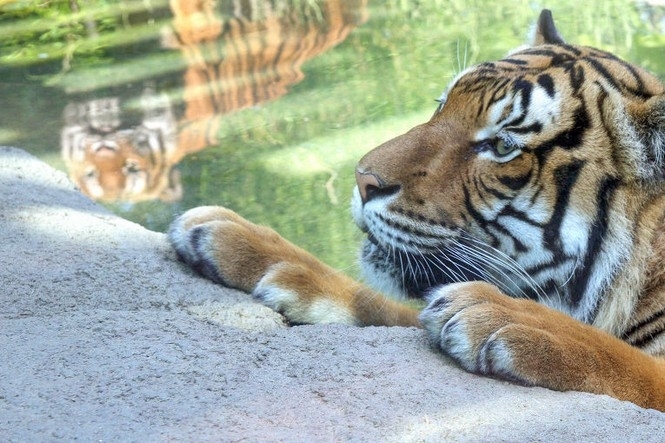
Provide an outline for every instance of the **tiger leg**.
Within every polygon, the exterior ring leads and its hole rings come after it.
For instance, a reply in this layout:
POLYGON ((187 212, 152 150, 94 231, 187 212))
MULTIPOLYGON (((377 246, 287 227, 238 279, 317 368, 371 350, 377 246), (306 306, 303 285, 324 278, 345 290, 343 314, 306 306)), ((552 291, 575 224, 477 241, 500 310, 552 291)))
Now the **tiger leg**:
POLYGON ((421 313, 420 320, 434 344, 457 361, 469 371, 519 382, 526 385, 535 385, 561 391, 574 390, 608 395, 646 407, 665 410, 665 361, 650 356, 620 340, 598 329, 578 321, 564 314, 530 300, 514 299, 504 295, 495 287, 486 283, 472 282, 451 285, 438 289, 428 307, 421 313))
POLYGON ((175 220, 169 230, 168 236, 179 257, 203 275, 222 285, 239 289, 252 294, 254 298, 282 314, 292 323, 340 323, 362 325, 395 325, 418 326, 417 311, 402 305, 371 290, 326 265, 304 250, 287 241, 270 228, 255 225, 227 208, 210 207, 193 208, 175 220))

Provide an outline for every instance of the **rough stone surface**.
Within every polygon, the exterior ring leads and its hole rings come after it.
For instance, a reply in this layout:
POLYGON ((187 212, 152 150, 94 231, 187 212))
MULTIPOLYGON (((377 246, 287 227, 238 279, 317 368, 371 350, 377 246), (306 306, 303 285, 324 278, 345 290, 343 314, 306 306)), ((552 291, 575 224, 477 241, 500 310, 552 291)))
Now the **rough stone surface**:
POLYGON ((665 438, 665 414, 603 396, 523 387, 466 373, 429 347, 420 330, 403 328, 360 328, 332 325, 285 328, 280 316, 252 301, 246 294, 221 288, 193 274, 177 261, 164 236, 112 215, 77 192, 65 176, 18 149, 0 148, 0 441, 360 441, 615 441, 660 442, 665 438))

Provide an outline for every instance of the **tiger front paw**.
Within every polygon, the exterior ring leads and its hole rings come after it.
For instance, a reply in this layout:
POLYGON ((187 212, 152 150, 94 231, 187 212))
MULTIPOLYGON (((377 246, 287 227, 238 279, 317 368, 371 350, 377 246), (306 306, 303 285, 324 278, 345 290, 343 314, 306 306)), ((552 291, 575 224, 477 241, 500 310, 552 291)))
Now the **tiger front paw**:
POLYGON ((430 303, 420 315, 420 322, 428 333, 432 343, 454 359, 468 371, 490 375, 504 374, 505 377, 514 378, 512 373, 513 353, 497 340, 499 332, 511 322, 511 315, 500 302, 503 295, 493 286, 478 282, 447 285, 438 289, 435 293, 430 303))
POLYGON ((538 386, 560 391, 574 390, 608 395, 646 407, 661 407, 665 399, 665 395, 659 390, 662 385, 662 363, 613 336, 564 314, 530 300, 509 298, 488 283, 472 282, 446 286, 436 291, 429 306, 421 313, 420 322, 428 332, 433 343, 469 371, 514 381, 525 385, 538 386))
POLYGON ((558 390, 596 390, 591 384, 593 377, 594 366, 598 361, 598 349, 605 348, 608 339, 604 333, 551 309, 529 300, 511 298, 503 294, 494 286, 479 281, 445 286, 436 291, 429 305, 420 315, 421 323, 428 333, 433 344, 458 362, 462 367, 471 372, 502 378, 526 385, 536 385, 558 390))
POLYGON ((175 220, 169 229, 168 237, 181 260, 206 277, 225 286, 242 290, 251 294, 258 301, 282 314, 292 323, 355 323, 354 318, 345 296, 349 291, 349 280, 328 267, 300 248, 287 241, 271 229, 253 224, 232 211, 222 207, 208 206, 191 209, 175 220))
POLYGON ((232 211, 225 208, 214 206, 205 206, 191 209, 176 219, 170 226, 168 237, 179 258, 203 275, 220 284, 248 292, 252 292, 258 283, 266 274, 272 266, 280 262, 281 258, 279 250, 287 250, 288 243, 270 229, 253 224, 232 211))

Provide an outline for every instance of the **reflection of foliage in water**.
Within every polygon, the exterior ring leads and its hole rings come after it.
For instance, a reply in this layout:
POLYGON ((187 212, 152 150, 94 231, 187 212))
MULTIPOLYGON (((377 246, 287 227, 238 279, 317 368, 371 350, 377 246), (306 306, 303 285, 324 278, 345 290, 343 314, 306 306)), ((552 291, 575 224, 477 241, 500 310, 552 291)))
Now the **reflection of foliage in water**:
MULTIPOLYGON (((461 69, 482 60, 497 58, 524 42, 529 27, 543 5, 525 0, 497 0, 489 6, 485 0, 388 0, 370 3, 370 20, 352 33, 342 45, 304 65, 305 80, 279 101, 227 116, 220 130, 219 145, 186 159, 182 165, 185 199, 175 207, 155 201, 128 207, 112 206, 120 214, 158 230, 164 229, 175 212, 200 204, 224 204, 253 220, 274 226, 287 237, 309 249, 336 266, 349 267, 355 255, 356 233, 345 205, 353 185, 353 167, 358 158, 376 144, 395 135, 417 121, 426 119, 443 87, 461 69)), ((562 0, 551 6, 561 33, 572 42, 601 47, 655 71, 665 74, 665 40, 658 33, 661 23, 647 7, 620 0, 562 0)), ((81 13, 73 15, 67 28, 55 29, 40 41, 64 48, 73 41, 77 43, 70 81, 78 82, 83 66, 109 64, 113 61, 106 49, 123 39, 128 25, 114 16, 98 26, 100 37, 91 40, 85 27, 86 9, 81 6, 81 13)), ((17 57, 18 44, 33 41, 33 55, 45 49, 34 34, 24 40, 3 40, 0 57, 17 57)), ((49 3, 49 8, 36 8, 31 12, 56 21, 68 8, 49 3)), ((158 28, 146 22, 144 26, 132 25, 139 35, 156 34, 158 28)), ((94 2, 100 12, 111 5, 146 5, 142 2, 94 2)), ((167 66, 161 58, 146 63, 146 73, 167 66)), ((8 20, 0 19, 0 34, 7 35, 8 20)), ((314 0, 292 0, 290 4, 299 3, 316 6, 314 0)), ((286 6, 289 2, 274 2, 286 6)))
POLYGON ((10 1, 0 6, 0 33, 3 37, 0 47, 0 63, 5 65, 22 66, 34 64, 48 60, 60 61, 65 72, 75 66, 82 68, 112 62, 108 49, 140 38, 155 32, 155 15, 147 15, 154 10, 160 10, 162 19, 168 9, 168 0, 151 1, 150 11, 146 11, 146 2, 124 1, 119 2, 106 0, 91 2, 80 2, 73 0, 68 2, 62 1, 10 1), (138 13, 145 19, 141 22, 130 23, 127 17, 138 13))

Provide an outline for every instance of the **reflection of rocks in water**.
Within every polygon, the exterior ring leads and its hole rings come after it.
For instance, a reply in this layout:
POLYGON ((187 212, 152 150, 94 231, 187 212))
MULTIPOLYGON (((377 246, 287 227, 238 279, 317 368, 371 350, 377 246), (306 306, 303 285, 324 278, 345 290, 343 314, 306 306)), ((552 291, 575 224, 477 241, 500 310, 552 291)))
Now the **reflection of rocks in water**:
POLYGON ((173 16, 172 24, 161 34, 162 47, 180 51, 186 61, 185 71, 176 73, 182 86, 182 94, 169 90, 169 97, 181 96, 183 103, 171 103, 165 94, 157 93, 151 88, 145 88, 139 106, 125 106, 134 98, 110 94, 105 98, 76 100, 65 109, 65 126, 62 132, 62 154, 71 177, 84 193, 97 200, 133 202, 157 199, 174 202, 182 197, 182 188, 175 165, 186 155, 217 144, 221 120, 224 115, 278 98, 287 93, 289 87, 303 79, 302 64, 343 41, 355 27, 366 20, 366 0, 326 0, 312 1, 286 0, 271 2, 210 1, 171 0, 170 5, 173 16), (174 116, 173 107, 182 108, 182 115, 174 116), (130 116, 132 107, 139 115, 137 119, 130 116))
POLYGON ((65 124, 61 138, 62 155, 72 179, 84 193, 97 200, 134 202, 157 199, 165 201, 174 201, 181 198, 182 192, 179 176, 173 165, 181 158, 176 158, 176 123, 170 101, 166 95, 155 93, 152 88, 146 87, 140 101, 141 120, 136 124, 123 124, 122 108, 119 97, 103 98, 69 104, 64 111, 65 124))

